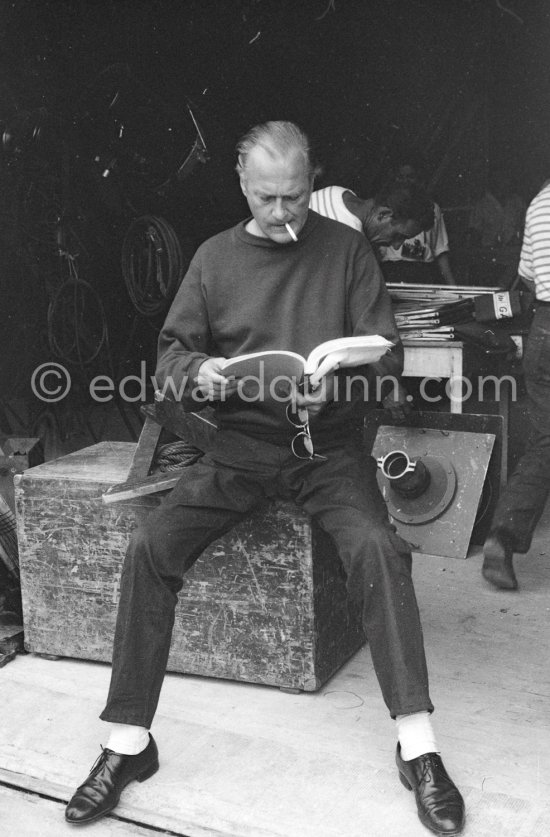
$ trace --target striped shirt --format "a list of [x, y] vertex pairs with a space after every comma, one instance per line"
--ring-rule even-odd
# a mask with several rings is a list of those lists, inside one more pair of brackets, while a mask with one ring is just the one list
[[542, 189], [532, 201], [527, 210], [522, 248], [518, 271], [520, 275], [529, 281], [534, 283], [536, 298], [542, 301], [550, 302], [550, 184]]
[[350, 189], [338, 186], [330, 186], [313, 192], [310, 199], [309, 207], [319, 214], [331, 219], [345, 224], [363, 233], [362, 223], [359, 218], [348, 210], [344, 203], [343, 198], [344, 191], [354, 194]]

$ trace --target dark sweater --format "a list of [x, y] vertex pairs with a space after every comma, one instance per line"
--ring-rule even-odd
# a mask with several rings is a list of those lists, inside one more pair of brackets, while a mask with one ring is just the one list
[[[402, 352], [388, 294], [377, 262], [369, 243], [361, 234], [342, 224], [325, 218], [310, 210], [298, 241], [283, 245], [249, 234], [245, 229], [247, 220], [207, 241], [199, 247], [171, 307], [159, 338], [156, 382], [161, 390], [170, 378], [179, 393], [184, 379], [183, 399], [184, 409], [196, 410], [206, 405], [204, 400], [193, 398], [192, 390], [200, 365], [209, 356], [233, 357], [241, 354], [271, 349], [284, 349], [297, 352], [305, 357], [319, 343], [342, 336], [379, 334], [394, 342], [397, 346], [377, 364], [349, 370], [350, 375], [398, 375], [402, 368]], [[260, 403], [248, 403], [235, 395], [225, 401], [214, 402], [220, 426], [234, 428], [251, 435], [286, 444], [293, 431], [281, 412], [272, 412]], [[312, 435], [318, 443], [345, 436], [365, 409], [365, 389], [362, 385], [352, 388], [352, 398], [346, 399], [345, 370], [339, 370], [339, 396], [311, 422]], [[375, 387], [373, 381], [368, 388], [369, 401], [375, 401]]]

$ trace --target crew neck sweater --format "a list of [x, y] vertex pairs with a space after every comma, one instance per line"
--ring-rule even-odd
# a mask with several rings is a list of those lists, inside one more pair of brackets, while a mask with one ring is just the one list
[[[205, 406], [204, 398], [197, 395], [195, 384], [200, 365], [209, 357], [229, 357], [266, 350], [290, 350], [306, 357], [315, 346], [324, 341], [346, 336], [379, 334], [396, 344], [392, 351], [367, 369], [339, 370], [339, 375], [398, 375], [402, 367], [402, 351], [389, 297], [376, 258], [367, 240], [359, 232], [310, 211], [296, 242], [282, 244], [250, 234], [245, 228], [250, 218], [204, 242], [198, 249], [174, 300], [159, 337], [156, 384], [160, 391], [181, 393], [184, 409], [195, 411]], [[231, 428], [283, 445], [294, 432], [283, 411], [271, 410], [261, 403], [248, 403], [236, 395], [213, 403], [220, 428]], [[374, 400], [374, 384], [357, 383], [353, 388], [339, 386], [338, 398], [311, 421], [312, 436], [321, 440], [345, 436], [357, 422], [365, 404]]]

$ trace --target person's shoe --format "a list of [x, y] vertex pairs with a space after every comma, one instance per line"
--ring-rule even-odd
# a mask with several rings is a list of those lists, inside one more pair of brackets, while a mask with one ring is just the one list
[[485, 579], [495, 586], [501, 589], [514, 590], [518, 588], [518, 584], [513, 567], [513, 557], [514, 545], [512, 535], [503, 530], [495, 529], [489, 533], [483, 548], [484, 558], [482, 569], [482, 574]]
[[136, 755], [125, 755], [116, 753], [106, 748], [102, 752], [84, 783], [80, 785], [66, 807], [65, 819], [72, 824], [82, 824], [92, 822], [107, 814], [115, 808], [125, 787], [134, 779], [141, 782], [151, 777], [159, 768], [157, 747], [152, 735], [145, 750]]
[[397, 745], [396, 760], [401, 783], [409, 790], [414, 790], [419, 819], [426, 827], [436, 834], [443, 835], [457, 835], [462, 831], [465, 820], [465, 808], [462, 796], [448, 775], [438, 753], [427, 753], [409, 761], [402, 760], [400, 745]]

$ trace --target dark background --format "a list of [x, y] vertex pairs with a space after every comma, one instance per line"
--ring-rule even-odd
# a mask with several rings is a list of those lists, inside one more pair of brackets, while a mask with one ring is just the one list
[[[504, 163], [514, 175], [519, 192], [529, 201], [550, 173], [550, 78], [547, 72], [550, 12], [544, 0], [169, 0], [1, 0], [0, 5], [0, 128], [2, 135], [0, 170], [2, 333], [0, 416], [4, 431], [32, 431], [43, 418], [44, 404], [35, 399], [28, 382], [35, 364], [51, 358], [70, 363], [81, 388], [73, 387], [71, 402], [86, 411], [86, 382], [96, 373], [123, 375], [154, 363], [156, 335], [164, 314], [143, 317], [132, 304], [121, 271], [121, 249], [130, 225], [143, 214], [166, 219], [179, 239], [184, 263], [201, 240], [241, 219], [247, 210], [234, 169], [234, 145], [249, 126], [268, 119], [294, 119], [310, 133], [324, 170], [319, 186], [336, 183], [355, 189], [363, 198], [372, 193], [400, 148], [421, 149], [428, 161], [431, 192], [444, 209], [452, 244], [460, 245], [469, 206], [485, 186], [489, 164]], [[197, 134], [189, 106], [205, 139], [209, 158], [180, 181], [173, 177], [191, 150]], [[79, 336], [71, 343], [71, 307], [61, 304], [67, 281], [76, 278], [91, 288], [77, 303]], [[78, 345], [99, 349], [91, 362]], [[57, 419], [70, 401], [54, 410]]]

